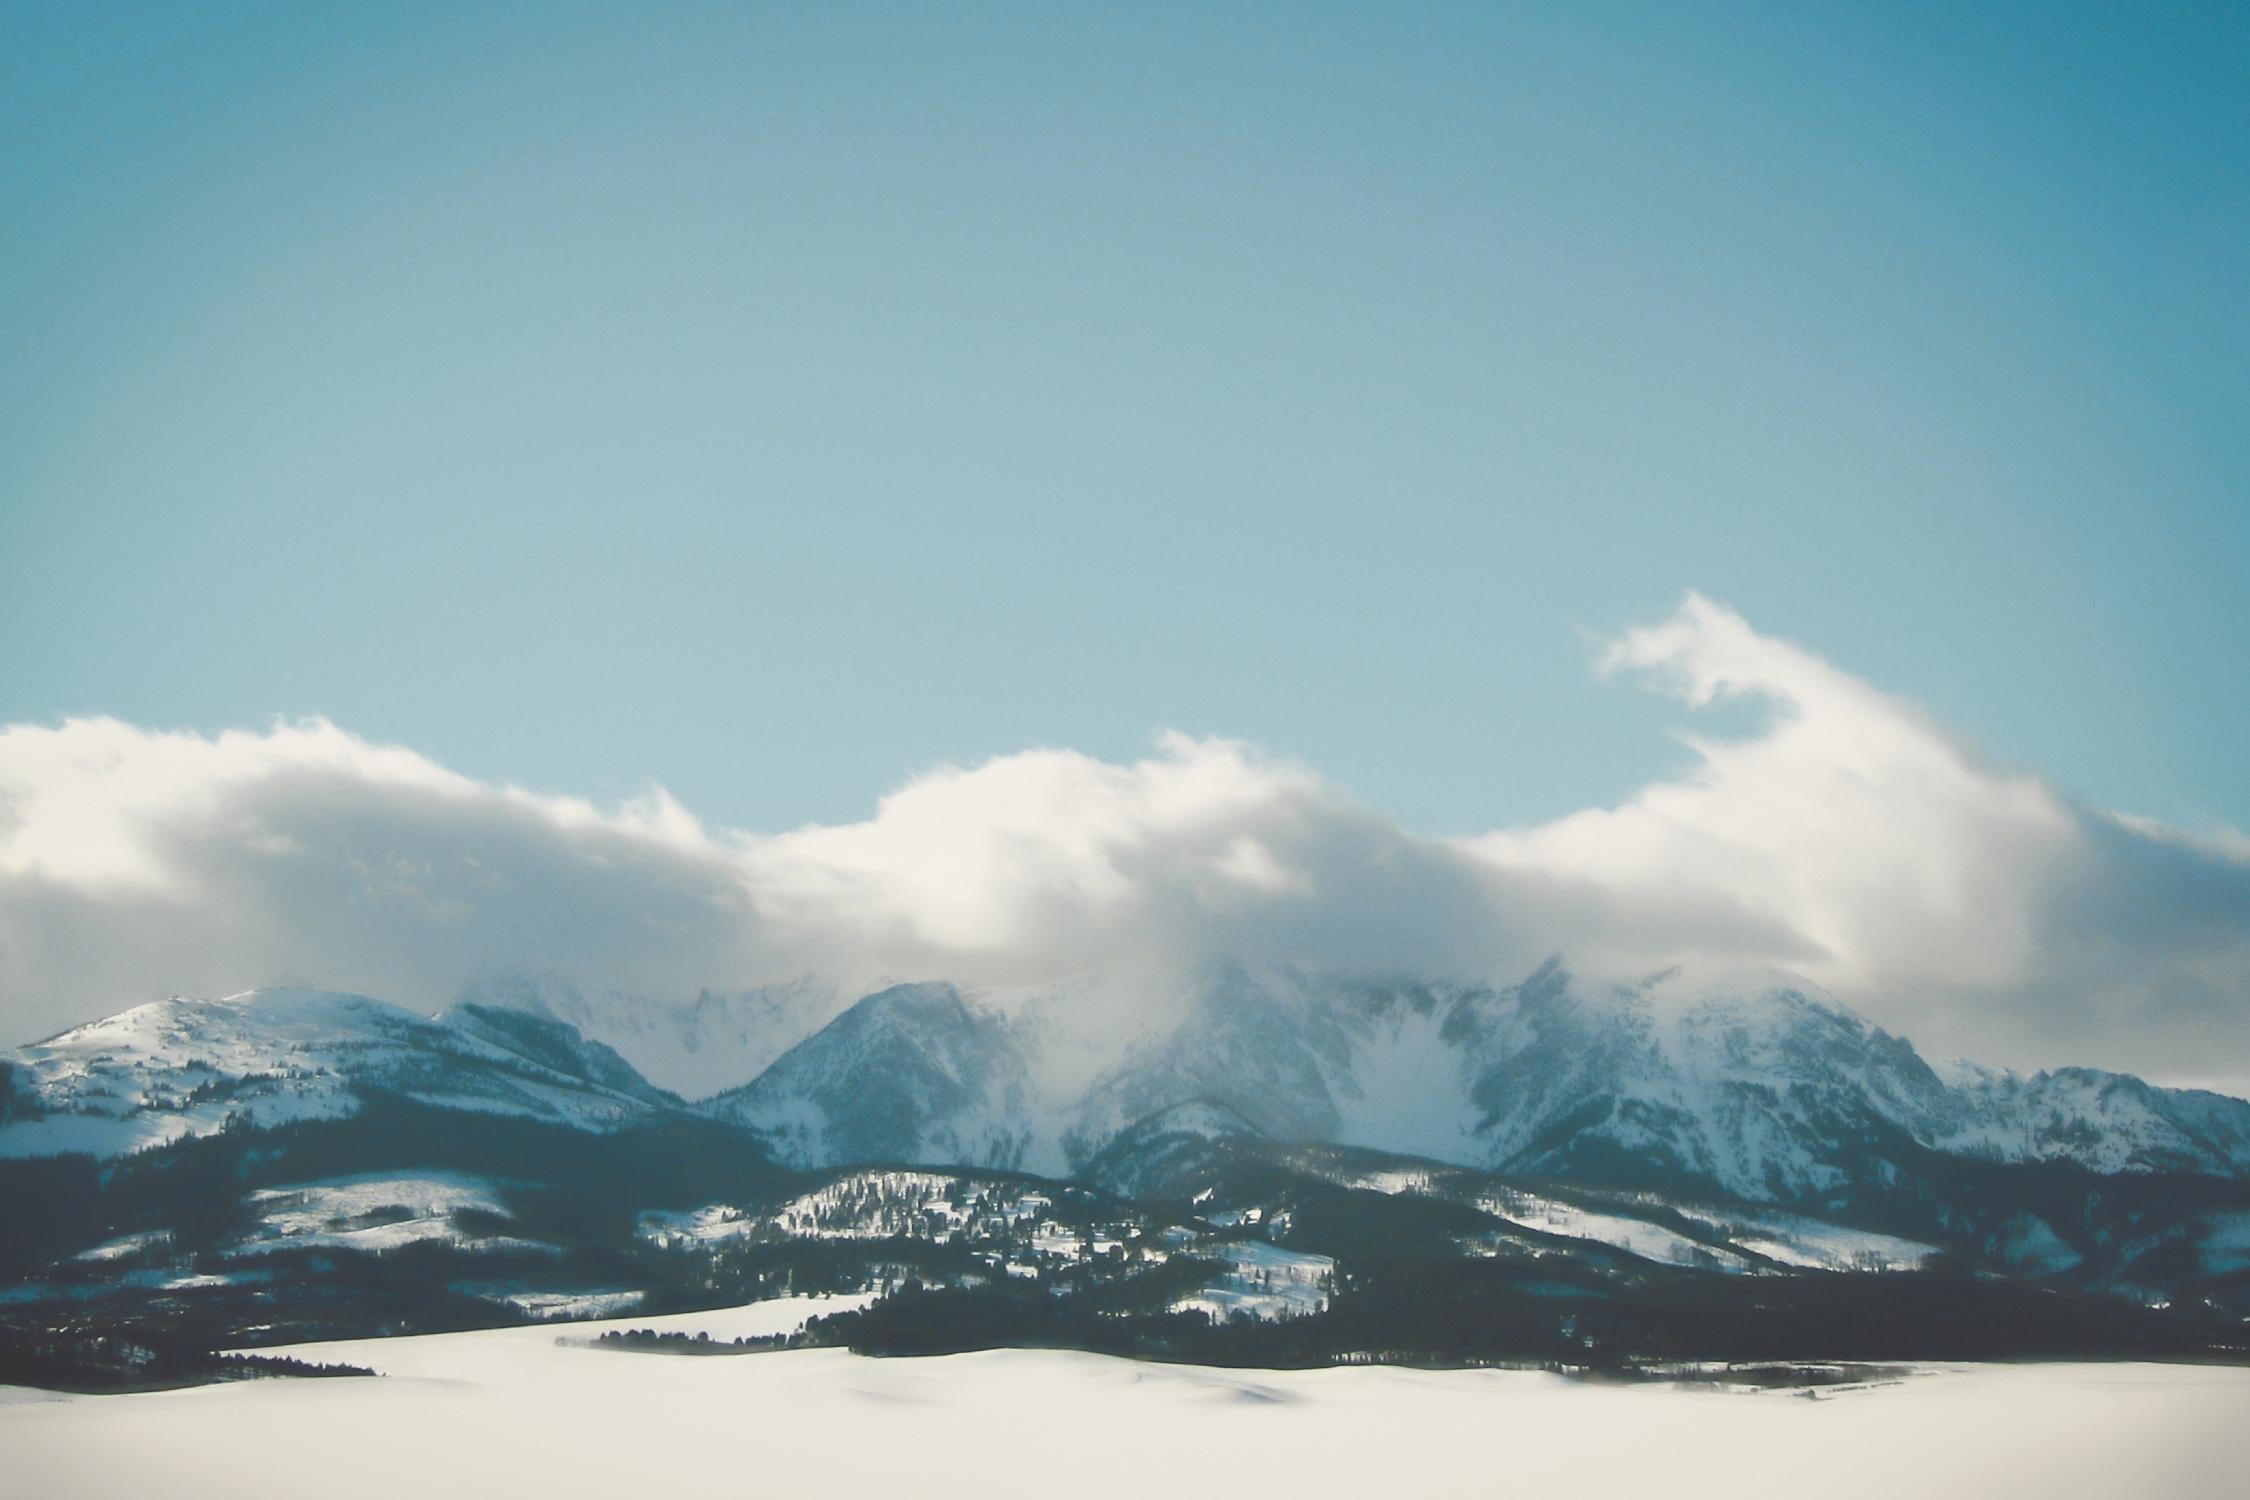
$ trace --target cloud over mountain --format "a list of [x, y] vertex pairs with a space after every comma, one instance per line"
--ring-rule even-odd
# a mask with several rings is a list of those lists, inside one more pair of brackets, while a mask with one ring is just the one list
[[1912, 707], [1692, 594], [1670, 619], [1612, 642], [1601, 664], [1703, 707], [1734, 699], [1764, 706], [1764, 726], [1734, 739], [1689, 738], [1697, 764], [1607, 807], [1463, 840], [1418, 836], [1341, 795], [1312, 769], [1230, 740], [1171, 735], [1131, 765], [1045, 748], [930, 772], [883, 798], [867, 821], [767, 835], [708, 829], [661, 791], [615, 810], [478, 782], [317, 720], [207, 738], [98, 719], [0, 729], [0, 1040], [17, 1041], [153, 995], [292, 983], [354, 989], [433, 1008], [481, 974], [529, 968], [662, 996], [817, 971], [846, 983], [936, 975], [996, 987], [1139, 975], [1214, 954], [1347, 972], [1515, 975], [1555, 950], [1583, 968], [1639, 971], [1683, 960], [1797, 969], [1932, 1048], [2030, 1064], [2084, 1060], [2188, 1078], [2250, 1074], [2250, 840], [2229, 829], [2201, 835], [2082, 807], [2036, 777], [1994, 766]]

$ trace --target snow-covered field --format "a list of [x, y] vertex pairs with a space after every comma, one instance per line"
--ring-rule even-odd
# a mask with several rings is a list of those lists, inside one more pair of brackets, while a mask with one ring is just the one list
[[2250, 1370], [2148, 1365], [1985, 1366], [1923, 1371], [1886, 1386], [1818, 1397], [1582, 1384], [1532, 1373], [1354, 1368], [1296, 1372], [1222, 1371], [1045, 1351], [1007, 1351], [920, 1360], [869, 1360], [830, 1350], [708, 1357], [612, 1352], [578, 1345], [601, 1328], [654, 1326], [722, 1338], [782, 1331], [848, 1300], [787, 1299], [734, 1311], [300, 1347], [299, 1357], [374, 1366], [383, 1380], [266, 1381], [145, 1395], [66, 1398], [0, 1387], [0, 1440], [14, 1492], [49, 1497], [161, 1494], [179, 1500], [221, 1496], [602, 1495], [724, 1486], [758, 1493], [976, 1495], [1055, 1485], [1077, 1495], [1495, 1493], [1530, 1490], [1581, 1495], [2119, 1497], [2224, 1495], [2239, 1492], [2242, 1429], [2250, 1419]]

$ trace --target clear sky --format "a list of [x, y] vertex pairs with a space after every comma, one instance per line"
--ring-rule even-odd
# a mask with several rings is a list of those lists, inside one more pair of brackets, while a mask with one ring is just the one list
[[1413, 829], [1448, 834], [1531, 821], [1615, 797], [1685, 759], [1658, 733], [1680, 710], [1592, 675], [1590, 637], [1665, 615], [1692, 586], [2092, 801], [2197, 827], [2250, 815], [2250, 9], [2209, 5], [1660, 6], [568, 7], [0, 4], [0, 722], [89, 713], [206, 731], [314, 712], [482, 778], [613, 800], [660, 781], [706, 819], [765, 830], [856, 817], [911, 770], [1049, 743], [1130, 758], [1162, 727], [1243, 737], [1299, 756]]

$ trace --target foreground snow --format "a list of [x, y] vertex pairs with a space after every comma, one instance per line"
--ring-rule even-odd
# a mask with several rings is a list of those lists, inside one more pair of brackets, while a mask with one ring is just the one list
[[606, 1327], [658, 1327], [722, 1338], [784, 1331], [850, 1300], [788, 1299], [726, 1312], [297, 1347], [297, 1357], [374, 1366], [384, 1380], [270, 1381], [137, 1396], [61, 1397], [0, 1387], [0, 1447], [25, 1494], [210, 1496], [599, 1495], [718, 1482], [763, 1493], [991, 1495], [1023, 1475], [1047, 1475], [1075, 1494], [1221, 1493], [1372, 1494], [1431, 1491], [1754, 1496], [1798, 1492], [1829, 1496], [2185, 1496], [2230, 1493], [2250, 1404], [2250, 1370], [2150, 1365], [1983, 1366], [1912, 1372], [1894, 1384], [1824, 1397], [1596, 1386], [1530, 1373], [1369, 1368], [1243, 1373], [1032, 1350], [879, 1362], [829, 1350], [702, 1358], [592, 1350], [581, 1341]]

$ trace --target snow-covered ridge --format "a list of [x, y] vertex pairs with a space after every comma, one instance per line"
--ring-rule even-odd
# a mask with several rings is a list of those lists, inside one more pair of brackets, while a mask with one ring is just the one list
[[178, 998], [149, 1003], [5, 1055], [10, 1097], [0, 1130], [0, 1157], [78, 1152], [112, 1156], [231, 1127], [262, 1127], [353, 1115], [370, 1087], [449, 1108], [528, 1117], [589, 1129], [609, 1129], [672, 1106], [611, 1051], [556, 1023], [462, 1007], [435, 1020], [366, 996], [268, 988], [214, 1000]]
[[[1928, 1157], [2003, 1163], [2069, 1161], [2103, 1173], [2169, 1171], [2250, 1177], [2250, 1103], [2084, 1068], [2025, 1075], [1966, 1066], [1935, 1070], [1912, 1048], [1813, 987], [1783, 976], [1748, 983], [1673, 972], [1635, 983], [1589, 983], [1554, 962], [1516, 983], [1366, 983], [1217, 964], [1147, 998], [1139, 1031], [1091, 1030], [1078, 996], [1012, 997], [1004, 1008], [942, 982], [890, 986], [815, 1024], [834, 996], [813, 983], [698, 1003], [733, 1048], [782, 1047], [747, 1083], [687, 1107], [560, 1014], [600, 1019], [613, 1035], [645, 1023], [676, 1040], [678, 1015], [544, 981], [490, 985], [435, 1019], [364, 997], [285, 989], [142, 1006], [0, 1058], [0, 1154], [121, 1153], [196, 1133], [350, 1114], [371, 1086], [433, 1104], [601, 1129], [686, 1109], [761, 1133], [781, 1160], [807, 1169], [871, 1163], [1022, 1170], [1060, 1178], [1097, 1167], [1112, 1144], [1136, 1133], [1163, 1135], [1166, 1154], [1132, 1153], [1136, 1180], [1226, 1148], [1233, 1135], [1354, 1146], [1519, 1176], [1686, 1188], [1751, 1202], [1832, 1207]], [[745, 1016], [773, 1022], [749, 1041]]]
[[[1132, 1041], [1086, 1084], [1063, 1081], [1070, 1012], [1035, 1002], [1001, 1011], [944, 985], [904, 986], [866, 998], [792, 1050], [751, 1085], [711, 1101], [711, 1112], [768, 1133], [788, 1159], [809, 1167], [875, 1161], [1019, 1168], [1060, 1176], [1088, 1167], [1111, 1142], [1186, 1105], [1274, 1140], [1346, 1144], [1519, 1175], [1688, 1183], [1753, 1202], [1829, 1203], [1895, 1172], [1913, 1151], [2002, 1163], [2069, 1161], [2103, 1172], [2182, 1171], [2232, 1177], [2250, 1176], [2250, 1103], [2077, 1068], [2027, 1076], [1976, 1069], [1941, 1078], [1912, 1048], [1813, 987], [1783, 976], [1741, 987], [1675, 971], [1633, 984], [1586, 983], [1553, 962], [1516, 985], [1346, 983], [1218, 965], [1149, 1007], [1169, 1021]], [[1176, 1153], [1211, 1150], [1210, 1134], [1180, 1117]]]

